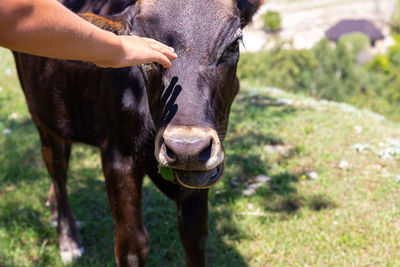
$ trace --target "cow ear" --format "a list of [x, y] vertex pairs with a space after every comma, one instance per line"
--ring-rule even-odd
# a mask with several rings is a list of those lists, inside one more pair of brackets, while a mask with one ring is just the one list
[[80, 13], [79, 16], [98, 27], [104, 30], [106, 30], [114, 33], [118, 35], [122, 35], [129, 31], [129, 26], [126, 22], [126, 21], [122, 19], [118, 16], [102, 16], [91, 13]]
[[112, 15], [106, 15], [102, 16], [91, 13], [79, 13], [78, 15], [84, 19], [100, 28], [105, 30], [110, 31], [118, 35], [129, 35], [132, 31], [132, 22], [136, 12], [136, 5], [131, 5], [126, 8], [120, 14]]
[[237, 6], [240, 14], [241, 22], [241, 27], [243, 28], [248, 24], [251, 22], [253, 16], [256, 12], [263, 2], [263, 0], [236, 0], [237, 2]]

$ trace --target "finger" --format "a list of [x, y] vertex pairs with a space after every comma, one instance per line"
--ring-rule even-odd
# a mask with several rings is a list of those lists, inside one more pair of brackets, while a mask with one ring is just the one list
[[171, 51], [166, 50], [162, 50], [161, 53], [165, 55], [169, 60], [176, 60], [178, 56], [177, 55], [177, 54]]
[[175, 49], [162, 43], [153, 39], [147, 38], [143, 38], [149, 45], [162, 48], [167, 49], [171, 51], [175, 51], [173, 50]]
[[163, 54], [170, 60], [174, 60], [178, 57], [176, 53], [172, 50], [165, 48], [165, 46], [161, 46], [157, 44], [151, 44], [150, 47], [154, 50]]
[[179, 56], [175, 53], [165, 53], [167, 54], [163, 54], [171, 61], [176, 60], [178, 57]]
[[157, 53], [156, 57], [154, 59], [155, 62], [159, 63], [165, 68], [170, 68], [172, 65], [171, 61], [163, 54], [161, 53]]

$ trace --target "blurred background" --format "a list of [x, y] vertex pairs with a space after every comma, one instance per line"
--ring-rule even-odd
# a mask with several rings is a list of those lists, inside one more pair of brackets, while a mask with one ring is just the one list
[[[245, 46], [242, 64], [241, 78], [255, 80], [292, 91], [316, 97], [346, 102], [381, 113], [395, 120], [400, 120], [400, 34], [400, 18], [399, 1], [392, 0], [272, 0], [264, 4], [254, 19], [254, 23], [247, 28], [244, 41]], [[276, 62], [286, 62], [281, 65]]]

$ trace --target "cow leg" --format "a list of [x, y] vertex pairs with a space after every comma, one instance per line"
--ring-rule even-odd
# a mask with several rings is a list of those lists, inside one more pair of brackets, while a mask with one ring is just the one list
[[178, 221], [179, 232], [182, 244], [184, 248], [186, 260], [186, 266], [190, 267], [205, 266], [205, 250], [208, 233], [207, 218], [208, 220], [208, 189], [200, 190], [193, 190], [185, 188], [177, 184], [171, 183], [160, 176], [157, 171], [157, 163], [153, 162], [148, 162], [146, 165], [146, 172], [152, 180], [162, 192], [175, 201], [177, 205]]
[[194, 191], [182, 200], [177, 200], [179, 234], [184, 248], [186, 259], [186, 266], [188, 267], [205, 266], [205, 252], [208, 233], [207, 219], [208, 217], [208, 190], [204, 190]]
[[66, 186], [67, 180], [67, 172], [69, 156], [70, 156], [71, 144], [62, 141], [52, 137], [45, 132], [46, 131], [39, 130], [42, 146], [42, 155], [48, 171], [52, 179], [52, 183], [50, 187], [49, 198], [49, 203], [51, 211], [51, 216], [52, 224], [57, 224], [58, 230], [59, 246], [61, 257], [64, 263], [70, 262], [82, 256], [83, 252], [83, 248], [76, 225], [74, 216], [71, 210], [68, 199]]
[[133, 168], [133, 160], [131, 156], [125, 156], [116, 149], [109, 148], [102, 151], [102, 161], [109, 201], [114, 221], [114, 247], [117, 266], [122, 267], [129, 267], [144, 266], [146, 261], [149, 250], [149, 241], [148, 234], [143, 223], [141, 208], [141, 198], [142, 182], [144, 174], [137, 168]]

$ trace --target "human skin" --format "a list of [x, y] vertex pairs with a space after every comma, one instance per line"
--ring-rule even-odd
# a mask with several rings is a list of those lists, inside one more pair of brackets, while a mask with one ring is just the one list
[[54, 0], [0, 0], [0, 46], [16, 51], [45, 57], [74, 60], [89, 61], [101, 67], [111, 67], [116, 68], [143, 64], [153, 62], [158, 62], [166, 68], [171, 67], [171, 61], [178, 58], [173, 49], [155, 40], [136, 36], [118, 36], [110, 32], [101, 29], [84, 20], [66, 8], [60, 3]]

